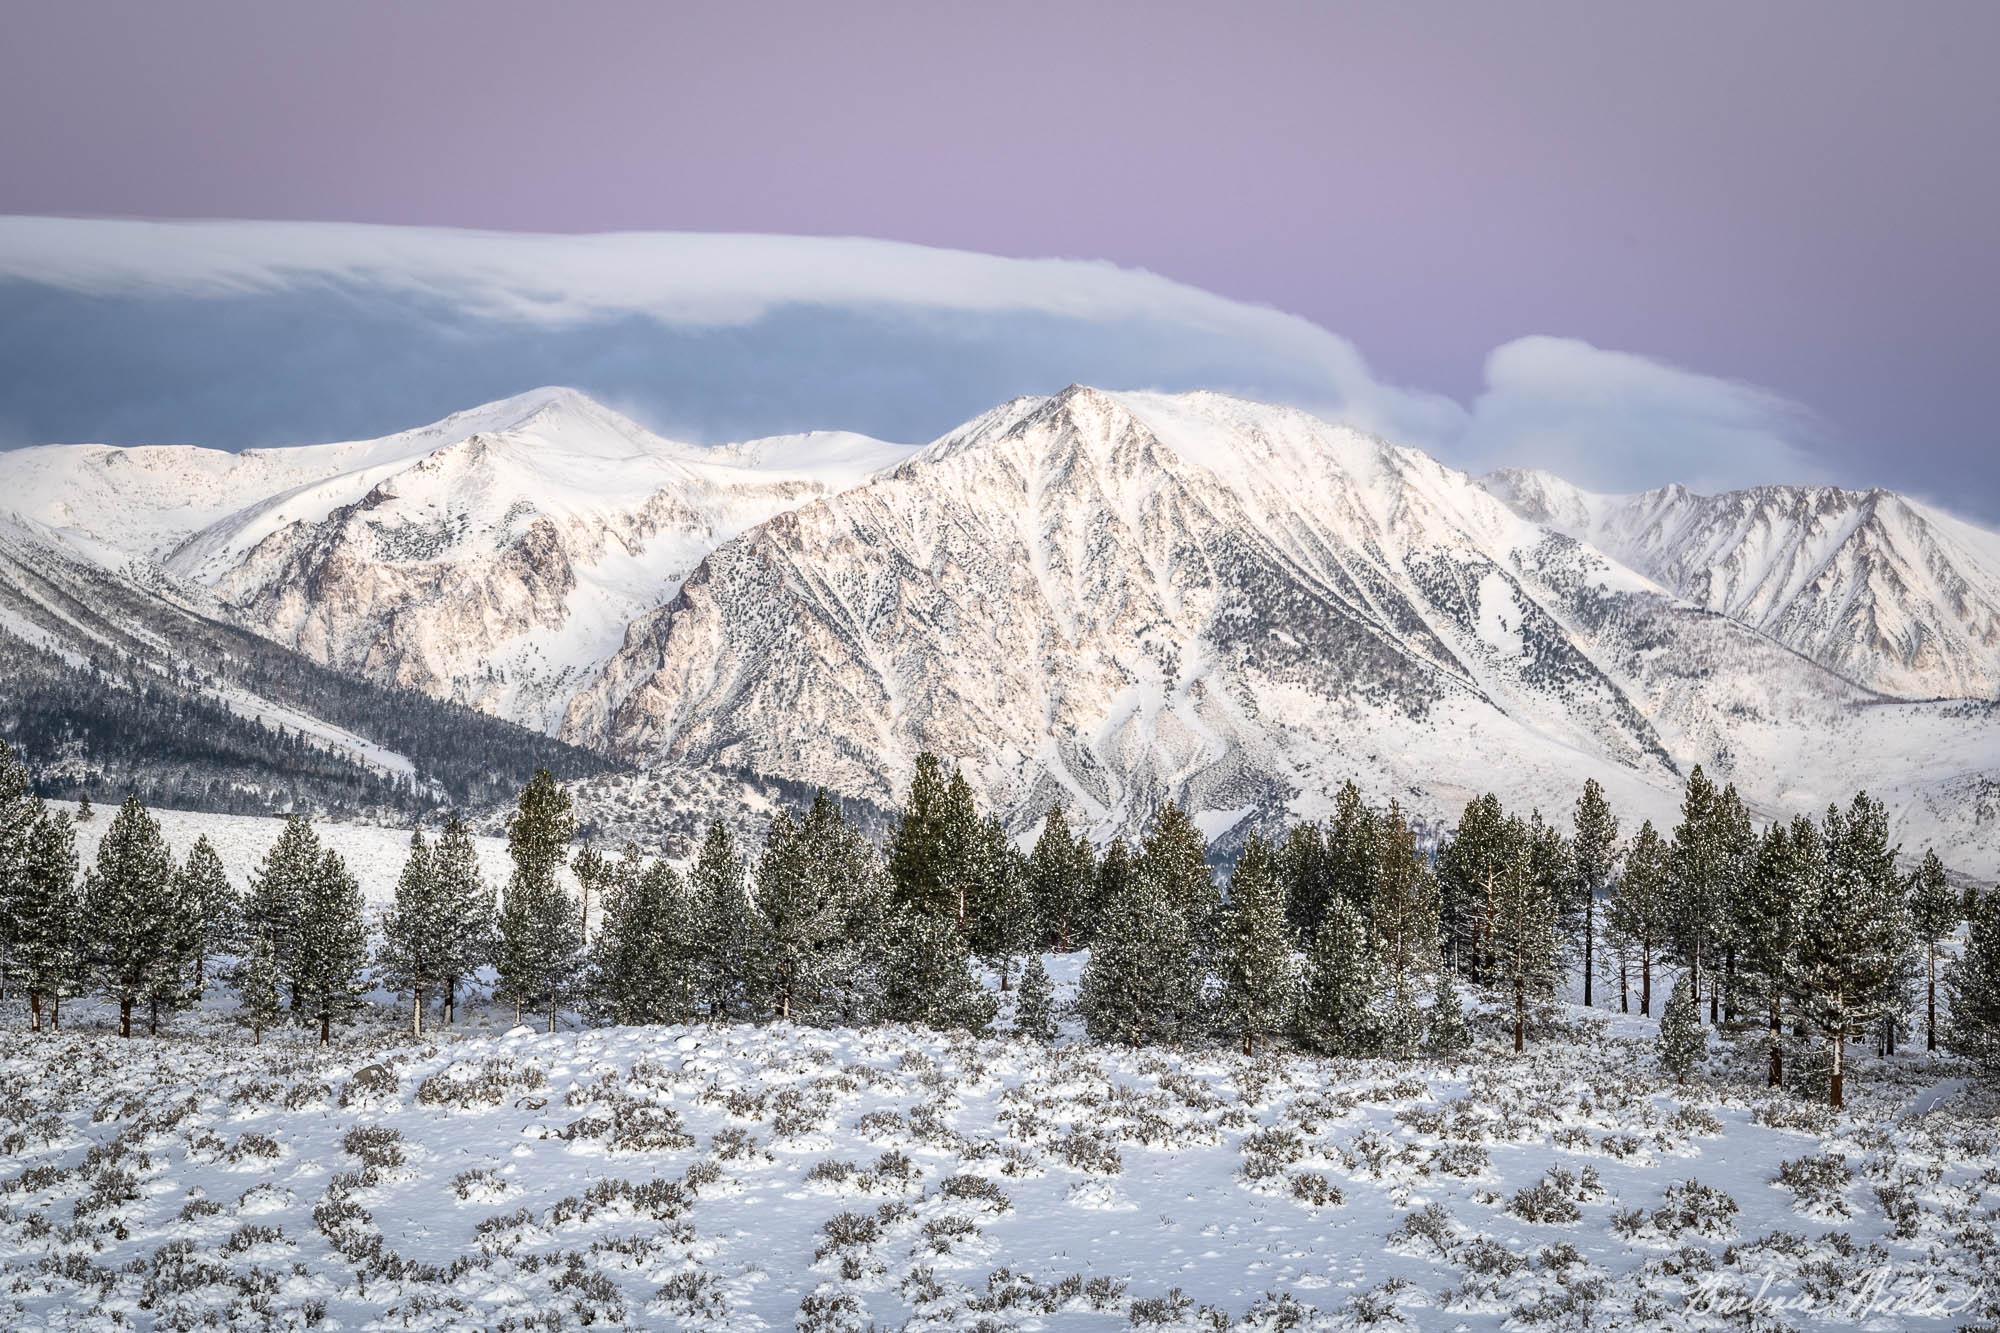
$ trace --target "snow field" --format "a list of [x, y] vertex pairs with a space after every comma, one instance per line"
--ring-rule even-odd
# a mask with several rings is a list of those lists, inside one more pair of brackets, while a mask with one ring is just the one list
[[[327, 1051], [281, 1040], [253, 1049], [204, 1011], [195, 1036], [124, 1042], [98, 1031], [0, 1035], [0, 1320], [12, 1327], [457, 1327], [924, 1328], [1696, 1328], [1720, 1325], [1731, 1298], [1759, 1294], [1769, 1327], [1954, 1328], [2000, 1301], [2000, 1128], [1931, 1060], [1872, 1066], [1842, 1116], [1755, 1087], [1753, 1053], [1720, 1052], [1717, 1079], [1673, 1087], [1656, 1075], [1650, 1021], [1569, 1010], [1544, 1024], [1525, 1058], [1506, 1053], [1497, 1026], [1460, 1066], [1026, 1043], [907, 1029], [647, 1028], [471, 1035], [414, 1044], [381, 1031]], [[1061, 998], [1072, 994], [1080, 956], [1053, 958]]]

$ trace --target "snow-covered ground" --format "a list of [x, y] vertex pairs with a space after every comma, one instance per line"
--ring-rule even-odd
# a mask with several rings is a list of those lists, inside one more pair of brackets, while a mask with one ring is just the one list
[[[0, 1045], [0, 1323], [10, 1327], [170, 1326], [388, 1328], [620, 1326], [742, 1328], [1412, 1327], [1416, 1329], [1786, 1327], [1948, 1328], [1990, 1317], [2000, 1296], [2000, 1133], [1980, 1093], [1925, 1056], [1864, 1064], [1843, 1117], [1755, 1087], [1752, 1053], [1718, 1052], [1709, 1077], [1675, 1088], [1656, 1073], [1649, 1020], [1567, 1010], [1518, 1058], [1494, 1028], [1458, 1067], [1081, 1046], [1073, 1026], [1057, 1049], [903, 1029], [647, 1028], [495, 1032], [507, 1015], [475, 1014], [473, 1031], [413, 1045], [379, 1025], [324, 1053], [287, 1035], [252, 1049], [217, 1010], [176, 1021], [191, 1034], [120, 1042], [86, 1004], [63, 1035], [23, 1033], [12, 1007]], [[1080, 958], [1052, 959], [1060, 996], [1072, 994]], [[1763, 1323], [1729, 1317], [1737, 1294], [1759, 1296]]]

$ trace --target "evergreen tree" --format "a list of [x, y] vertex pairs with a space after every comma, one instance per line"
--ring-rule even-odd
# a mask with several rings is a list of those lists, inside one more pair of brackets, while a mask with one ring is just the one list
[[1517, 853], [1503, 868], [1494, 885], [1492, 937], [1495, 976], [1500, 988], [1512, 995], [1514, 1050], [1524, 1049], [1529, 1001], [1553, 998], [1558, 973], [1559, 953], [1556, 904], [1551, 879], [1537, 874], [1530, 841], [1525, 834], [1516, 839]]
[[979, 815], [969, 780], [956, 767], [947, 783], [938, 822], [936, 847], [945, 909], [950, 914], [960, 935], [970, 940], [983, 931], [982, 915], [989, 910], [988, 892], [997, 879], [989, 858], [994, 846]]
[[1184, 1040], [1199, 1031], [1205, 970], [1180, 897], [1189, 887], [1161, 866], [1167, 857], [1139, 858], [1127, 873], [1122, 844], [1114, 842], [1104, 861], [1113, 896], [1107, 899], [1097, 941], [1081, 978], [1077, 1003], [1092, 1041], [1138, 1045]]
[[1912, 929], [1923, 953], [1926, 1000], [1926, 1046], [1934, 1052], [1937, 1048], [1937, 988], [1939, 945], [1955, 931], [1961, 918], [1962, 901], [1949, 887], [1942, 863], [1933, 850], [1927, 849], [1923, 860], [1912, 876], [1907, 895]]
[[1380, 974], [1385, 985], [1388, 1014], [1384, 1032], [1385, 1045], [1394, 1053], [1408, 1059], [1421, 1036], [1417, 995], [1418, 978], [1439, 964], [1439, 910], [1436, 878], [1417, 847], [1415, 831], [1394, 801], [1376, 821], [1372, 922]]
[[382, 939], [376, 962], [384, 980], [400, 993], [410, 997], [412, 1035], [421, 1039], [426, 996], [435, 988], [441, 988], [457, 950], [456, 927], [445, 900], [434, 854], [419, 830], [412, 834], [410, 850], [396, 888], [394, 900], [382, 921]]
[[244, 906], [245, 929], [250, 939], [262, 939], [267, 945], [275, 968], [290, 990], [289, 1003], [294, 1014], [303, 1013], [303, 1000], [291, 981], [297, 974], [300, 922], [304, 900], [321, 866], [324, 851], [309, 822], [301, 815], [289, 816], [277, 839], [252, 877]]
[[229, 978], [238, 996], [239, 1004], [235, 1016], [237, 1023], [252, 1030], [254, 1044], [260, 1044], [263, 1032], [283, 1021], [286, 1014], [285, 1004], [279, 990], [281, 977], [267, 938], [259, 934], [250, 940], [247, 953], [238, 961]]
[[607, 885], [602, 926], [591, 951], [593, 1009], [617, 1024], [683, 1024], [694, 1018], [699, 997], [698, 940], [695, 903], [677, 872], [662, 860], [643, 867], [633, 859], [602, 878]]
[[368, 961], [367, 936], [360, 886], [337, 853], [325, 850], [299, 904], [297, 944], [290, 981], [303, 1016], [318, 1023], [321, 1045], [331, 1042], [333, 1022], [361, 1008], [364, 993], [363, 974]]
[[174, 871], [171, 854], [155, 821], [136, 797], [128, 797], [100, 843], [95, 865], [87, 874], [83, 893], [88, 955], [92, 959], [98, 987], [119, 1005], [121, 1037], [130, 1037], [132, 1006], [154, 993], [174, 963], [169, 890]]
[[1733, 788], [1719, 792], [1698, 764], [1689, 776], [1681, 809], [1681, 821], [1673, 833], [1669, 849], [1670, 939], [1694, 986], [1697, 1006], [1704, 990], [1709, 994], [1712, 1022], [1719, 1022], [1720, 978], [1708, 975], [1711, 970], [1720, 972], [1726, 941], [1727, 907], [1755, 855], [1754, 833]]
[[9, 913], [13, 945], [9, 981], [27, 992], [33, 1029], [40, 1030], [45, 1009], [59, 1031], [61, 999], [81, 992], [85, 983], [83, 905], [77, 882], [78, 861], [71, 820], [37, 804], [37, 816], [21, 850]]
[[756, 917], [757, 990], [767, 1011], [780, 1021], [810, 1021], [820, 1008], [822, 992], [830, 983], [827, 971], [834, 944], [841, 938], [842, 922], [837, 903], [826, 896], [821, 877], [815, 870], [813, 850], [801, 828], [787, 811], [774, 816], [755, 875]]
[[1830, 1058], [1829, 1105], [1842, 1106], [1846, 1042], [1871, 1019], [1878, 1017], [1885, 990], [1907, 948], [1907, 925], [1903, 917], [1894, 849], [1888, 844], [1887, 821], [1880, 802], [1858, 793], [1846, 813], [1830, 806], [1824, 822], [1825, 868], [1802, 906], [1796, 977], [1805, 1015], [1828, 1041]]
[[1043, 942], [1061, 953], [1086, 945], [1089, 940], [1089, 919], [1096, 870], [1094, 853], [1085, 835], [1071, 831], [1064, 806], [1060, 802], [1050, 808], [1030, 856], [1030, 872], [1035, 909]]
[[1129, 845], [1122, 836], [1115, 836], [1098, 861], [1090, 913], [1091, 948], [1095, 948], [1113, 914], [1113, 904], [1123, 901], [1129, 889], [1133, 870], [1133, 856]]
[[896, 920], [891, 964], [886, 971], [882, 1013], [890, 1021], [917, 1024], [941, 1030], [986, 1031], [996, 1011], [997, 1001], [971, 975], [969, 951], [953, 917], [921, 912], [905, 912]]
[[1802, 904], [1808, 899], [1823, 870], [1820, 837], [1811, 820], [1800, 818], [1789, 825], [1775, 824], [1764, 834], [1750, 879], [1732, 906], [1732, 935], [1739, 943], [1747, 988], [1761, 999], [1765, 1012], [1768, 1052], [1768, 1086], [1782, 1087], [1787, 998], [1792, 990]]
[[1306, 821], [1289, 826], [1277, 849], [1274, 868], [1285, 896], [1287, 916], [1296, 937], [1309, 948], [1329, 910], [1336, 893], [1325, 829], [1316, 822]]
[[1597, 935], [1596, 905], [1598, 898], [1609, 890], [1618, 867], [1619, 824], [1598, 781], [1589, 778], [1575, 807], [1570, 848], [1570, 869], [1573, 876], [1569, 900], [1582, 908], [1580, 928], [1583, 963], [1583, 1003], [1587, 1008], [1594, 1004], [1595, 946]]
[[1706, 1038], [1690, 978], [1684, 973], [1676, 982], [1670, 994], [1658, 1036], [1658, 1053], [1663, 1068], [1678, 1082], [1684, 1082], [1706, 1054]]
[[1185, 933], [1195, 951], [1195, 967], [1205, 970], [1211, 959], [1221, 902], [1207, 859], [1207, 841], [1182, 807], [1170, 802], [1162, 805], [1150, 820], [1134, 864], [1134, 874], [1147, 879], [1169, 908], [1180, 915]]
[[1453, 967], [1477, 984], [1484, 984], [1491, 970], [1497, 885], [1503, 872], [1519, 855], [1520, 822], [1506, 818], [1499, 799], [1488, 793], [1469, 802], [1438, 858], [1437, 871], [1440, 886], [1443, 939]]
[[1031, 955], [1024, 969], [1016, 1000], [1014, 1030], [1016, 1034], [1045, 1045], [1052, 1043], [1057, 1035], [1052, 981], [1039, 954]]
[[229, 881], [218, 854], [204, 835], [198, 837], [178, 873], [177, 899], [189, 913], [193, 940], [193, 998], [199, 1001], [205, 988], [207, 959], [237, 948], [242, 929], [243, 903]]
[[1943, 1044], [1947, 1050], [1972, 1064], [1982, 1079], [2000, 1080], [2000, 893], [1989, 892], [1979, 899], [1969, 920], [1967, 942], [1961, 957], [1945, 969], [1945, 987], [1950, 1009], [1943, 1030]]
[[1651, 1016], [1652, 964], [1671, 929], [1673, 907], [1668, 847], [1648, 821], [1643, 823], [1626, 854], [1624, 873], [1607, 908], [1607, 929], [1616, 936], [1621, 948], [1637, 959], [1640, 967], [1640, 1014]]
[[594, 903], [602, 910], [614, 876], [614, 862], [597, 852], [587, 840], [570, 861], [570, 870], [578, 886], [578, 926], [580, 938], [587, 949], [591, 941], [592, 908]]
[[436, 844], [430, 850], [430, 865], [437, 901], [445, 919], [448, 948], [440, 978], [443, 992], [443, 1021], [448, 1025], [455, 1021], [459, 994], [481, 968], [496, 962], [498, 947], [498, 921], [493, 896], [482, 875], [469, 827], [456, 813], [447, 818]]
[[971, 938], [981, 957], [998, 971], [1001, 991], [1009, 990], [1013, 960], [1037, 947], [1040, 936], [1031, 865], [1013, 846], [999, 818], [989, 818], [984, 825], [985, 843], [982, 859], [987, 879], [979, 897], [984, 907]]
[[81, 794], [74, 813], [74, 822], [79, 825], [90, 822], [94, 818], [95, 812], [87, 794]]
[[1349, 779], [1336, 793], [1333, 813], [1325, 825], [1325, 874], [1332, 897], [1348, 902], [1372, 928], [1380, 846], [1380, 832], [1374, 812], [1367, 807], [1358, 787]]
[[710, 826], [688, 877], [694, 916], [696, 973], [705, 1012], [712, 1021], [723, 1022], [748, 1016], [752, 983], [749, 967], [755, 928], [743, 861], [728, 828], [718, 820]]
[[1303, 1045], [1327, 1055], [1365, 1055], [1373, 1052], [1380, 1037], [1377, 1014], [1382, 989], [1374, 951], [1369, 944], [1366, 925], [1358, 908], [1340, 896], [1332, 899], [1306, 958], [1303, 995], [1297, 1011], [1296, 1034]]
[[1442, 967], [1438, 971], [1436, 995], [1428, 1015], [1426, 1047], [1431, 1054], [1453, 1063], [1471, 1048], [1472, 1038], [1461, 1001], [1455, 986], [1451, 969]]
[[517, 1017], [529, 1006], [546, 1014], [548, 1031], [555, 1032], [561, 1004], [574, 993], [581, 969], [583, 944], [580, 914], [558, 879], [576, 826], [569, 795], [546, 769], [540, 769], [524, 790], [508, 825], [508, 849], [514, 868], [502, 899], [499, 927], [498, 967], [502, 989], [515, 1006]]
[[22, 880], [29, 840], [41, 813], [33, 793], [28, 771], [9, 745], [0, 740], [0, 981], [4, 981], [15, 970], [14, 953], [18, 946], [18, 925], [13, 916], [27, 889]]
[[924, 750], [916, 758], [911, 788], [901, 817], [891, 835], [887, 866], [893, 905], [900, 911], [939, 915], [956, 914], [940, 847], [945, 800], [946, 782], [941, 762], [936, 754]]
[[1240, 1036], [1244, 1055], [1255, 1055], [1259, 1040], [1285, 1028], [1296, 1000], [1297, 980], [1292, 958], [1293, 944], [1269, 843], [1254, 835], [1245, 843], [1234, 870], [1221, 925], [1222, 1005], [1224, 1026]]
[[856, 828], [847, 822], [838, 804], [823, 790], [817, 792], [798, 828], [815, 890], [832, 908], [832, 931], [819, 963], [822, 980], [812, 1021], [860, 1024], [873, 1021], [883, 1005], [887, 970], [892, 964], [894, 923], [887, 877], [877, 848]]

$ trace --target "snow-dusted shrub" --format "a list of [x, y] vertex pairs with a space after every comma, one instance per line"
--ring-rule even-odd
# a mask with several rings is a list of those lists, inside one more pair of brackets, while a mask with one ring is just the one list
[[1344, 1196], [1341, 1190], [1330, 1182], [1323, 1174], [1315, 1172], [1300, 1172], [1292, 1175], [1288, 1183], [1288, 1190], [1292, 1198], [1310, 1207], [1319, 1208], [1338, 1206], [1344, 1203]]
[[1633, 1209], [1619, 1212], [1611, 1219], [1614, 1233], [1628, 1239], [1644, 1239], [1672, 1242], [1689, 1233], [1715, 1240], [1727, 1239], [1735, 1235], [1740, 1208], [1732, 1197], [1720, 1190], [1691, 1179], [1669, 1185], [1665, 1190], [1662, 1204], [1654, 1210]]
[[477, 1109], [500, 1106], [511, 1094], [537, 1092], [547, 1087], [547, 1076], [539, 1067], [518, 1065], [510, 1059], [495, 1057], [474, 1068], [456, 1064], [423, 1080], [415, 1095], [420, 1105], [468, 1109]]
[[1819, 1137], [1829, 1135], [1837, 1125], [1838, 1115], [1824, 1104], [1788, 1098], [1774, 1097], [1758, 1103], [1753, 1112], [1753, 1119], [1759, 1124], [1774, 1128], [1795, 1131]]
[[958, 1214], [943, 1214], [925, 1221], [921, 1229], [923, 1243], [931, 1253], [941, 1256], [954, 1254], [961, 1244], [980, 1235], [980, 1229], [974, 1219]]
[[1828, 1153], [1789, 1159], [1782, 1161], [1774, 1182], [1794, 1194], [1794, 1206], [1807, 1214], [1829, 1218], [1844, 1219], [1853, 1216], [1853, 1210], [1844, 1195], [1855, 1178], [1842, 1153]]
[[727, 1305], [719, 1280], [707, 1270], [695, 1268], [674, 1275], [661, 1284], [653, 1300], [659, 1312], [674, 1320], [704, 1322], [721, 1320], [727, 1313]]
[[1583, 1185], [1575, 1174], [1562, 1167], [1550, 1168], [1539, 1183], [1517, 1190], [1506, 1207], [1509, 1213], [1526, 1221], [1550, 1225], [1570, 1225], [1582, 1219], [1578, 1201], [1583, 1192]]
[[1159, 1297], [1134, 1298], [1130, 1303], [1127, 1315], [1130, 1325], [1137, 1328], [1177, 1326], [1188, 1320], [1195, 1312], [1196, 1302], [1176, 1286]]
[[979, 1204], [995, 1213], [1003, 1213], [1012, 1210], [1012, 1200], [990, 1180], [983, 1177], [964, 1175], [955, 1175], [940, 1182], [939, 1191], [943, 1197], [957, 1201]]
[[1435, 1171], [1448, 1176], [1470, 1179], [1484, 1175], [1491, 1166], [1490, 1152], [1481, 1144], [1465, 1142], [1446, 1142], [1433, 1153], [1430, 1164]]
[[868, 1327], [865, 1309], [855, 1294], [828, 1283], [806, 1296], [801, 1303], [795, 1319], [795, 1333], [860, 1333]]
[[1448, 1258], [1456, 1239], [1454, 1224], [1444, 1205], [1432, 1202], [1406, 1215], [1387, 1236], [1389, 1248], [1393, 1251], [1425, 1257]]
[[378, 1169], [396, 1168], [404, 1165], [406, 1159], [401, 1134], [396, 1129], [385, 1126], [357, 1126], [346, 1133], [342, 1140], [343, 1151], [363, 1162], [365, 1166]]
[[1090, 1131], [1078, 1130], [1067, 1134], [1050, 1145], [1051, 1154], [1073, 1170], [1096, 1175], [1117, 1175], [1123, 1172], [1123, 1160], [1116, 1147], [1100, 1135]]
[[384, 1062], [363, 1066], [352, 1074], [341, 1091], [340, 1102], [341, 1107], [376, 1104], [393, 1098], [398, 1089], [399, 1079], [393, 1068]]

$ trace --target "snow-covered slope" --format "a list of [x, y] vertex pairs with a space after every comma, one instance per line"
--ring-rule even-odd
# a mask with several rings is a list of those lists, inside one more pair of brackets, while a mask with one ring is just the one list
[[1903, 496], [1881, 490], [1853, 491], [1823, 486], [1770, 486], [1703, 497], [1677, 485], [1626, 497], [1589, 494], [1544, 471], [1508, 470], [1484, 478], [1484, 484], [1526, 517], [1558, 528], [1598, 547], [1697, 604], [1748, 624], [1860, 683], [1903, 698], [1992, 698], [2000, 694], [2000, 538]]
[[1475, 481], [1428, 458], [1300, 413], [1207, 394], [1167, 397], [1076, 388], [998, 408], [867, 484], [783, 515], [718, 548], [662, 609], [634, 624], [620, 653], [571, 706], [564, 734], [639, 761], [734, 765], [883, 799], [924, 747], [969, 761], [995, 805], [1028, 819], [1059, 792], [1109, 830], [1134, 826], [1163, 798], [1185, 802], [1217, 833], [1284, 810], [1313, 814], [1345, 778], [1441, 820], [1481, 789], [1560, 813], [1585, 775], [1599, 777], [1628, 810], [1663, 816], [1693, 762], [1742, 780], [1749, 798], [1774, 810], [1834, 790], [2000, 770], [2000, 732], [1989, 717], [1924, 722], [1748, 628], [1693, 607], [1588, 546], [1502, 506]]

